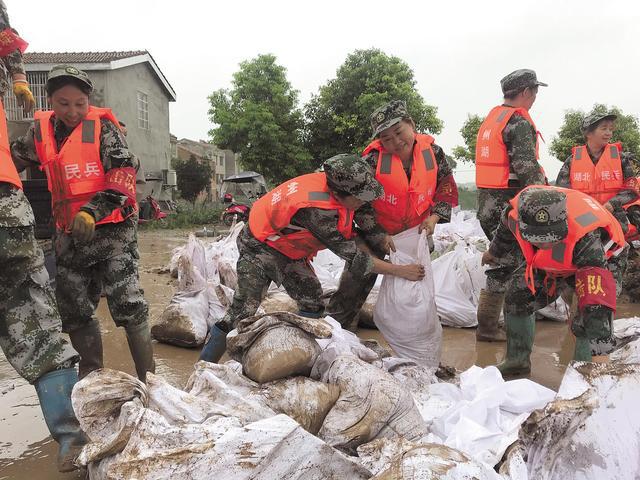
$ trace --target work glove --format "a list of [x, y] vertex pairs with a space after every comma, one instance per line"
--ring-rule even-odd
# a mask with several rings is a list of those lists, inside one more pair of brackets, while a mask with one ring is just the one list
[[71, 229], [71, 235], [75, 240], [86, 243], [92, 240], [95, 232], [95, 219], [90, 213], [83, 211], [79, 211], [74, 218]]
[[32, 111], [35, 106], [35, 100], [33, 95], [26, 80], [13, 80], [13, 92], [17, 99], [18, 105], [22, 107], [25, 115]]

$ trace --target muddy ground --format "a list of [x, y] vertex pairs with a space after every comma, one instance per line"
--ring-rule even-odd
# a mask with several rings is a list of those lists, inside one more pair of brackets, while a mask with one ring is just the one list
[[[31, 480], [35, 479], [50, 480], [84, 478], [80, 473], [60, 474], [56, 471], [55, 462], [57, 447], [48, 434], [33, 387], [19, 378], [0, 351], [0, 479]], [[185, 243], [188, 232], [160, 231], [146, 231], [140, 233], [141, 282], [150, 306], [151, 320], [157, 318], [173, 294], [173, 282], [168, 275], [156, 273], [158, 269], [167, 265], [173, 248]], [[556, 390], [573, 351], [573, 341], [565, 324], [549, 321], [538, 321], [537, 326], [531, 379]], [[502, 358], [503, 344], [475, 343], [475, 329], [462, 329], [444, 328], [443, 363], [463, 370], [474, 364], [485, 366], [495, 364]], [[158, 373], [176, 386], [183, 386], [190, 375], [199, 351], [155, 343], [154, 347]], [[104, 300], [97, 311], [101, 320], [106, 366], [135, 374], [123, 330], [114, 327]], [[617, 317], [637, 315], [640, 311], [640, 305], [624, 304], [618, 307]], [[360, 330], [359, 336], [381, 339], [378, 332], [373, 330]]]

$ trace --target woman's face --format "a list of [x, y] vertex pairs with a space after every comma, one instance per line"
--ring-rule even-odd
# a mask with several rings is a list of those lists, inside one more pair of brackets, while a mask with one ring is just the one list
[[587, 141], [592, 145], [598, 148], [602, 148], [608, 144], [611, 141], [613, 133], [615, 129], [615, 121], [610, 119], [606, 119], [599, 122], [596, 129], [586, 134]]
[[69, 128], [74, 128], [84, 119], [88, 112], [89, 106], [89, 99], [88, 95], [74, 85], [67, 85], [58, 89], [49, 97], [49, 101], [56, 116], [59, 119]]
[[412, 155], [415, 138], [415, 132], [413, 122], [405, 120], [403, 120], [398, 123], [384, 130], [380, 133], [379, 137], [384, 148], [391, 154], [396, 155], [402, 158], [407, 158]]

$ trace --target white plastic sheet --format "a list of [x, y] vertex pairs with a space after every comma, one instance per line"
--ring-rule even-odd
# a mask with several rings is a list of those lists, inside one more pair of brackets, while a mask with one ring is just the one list
[[402, 264], [421, 263], [425, 269], [425, 276], [423, 280], [414, 282], [395, 276], [384, 276], [379, 292], [374, 313], [374, 322], [397, 356], [410, 359], [426, 366], [437, 366], [440, 360], [442, 337], [442, 328], [437, 318], [433, 277], [430, 258], [425, 233], [418, 234], [418, 226], [392, 237], [397, 251], [391, 253], [391, 263]]

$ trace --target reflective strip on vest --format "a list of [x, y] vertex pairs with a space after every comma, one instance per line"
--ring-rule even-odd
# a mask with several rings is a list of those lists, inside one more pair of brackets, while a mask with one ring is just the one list
[[422, 154], [425, 162], [425, 166], [426, 170], [433, 170], [434, 166], [434, 160], [431, 153], [431, 150], [427, 149], [422, 151]]
[[582, 152], [584, 148], [585, 147], [581, 147], [581, 148], [576, 149], [575, 155], [575, 159], [577, 160], [581, 160], [582, 158]]
[[560, 243], [555, 245], [552, 247], [552, 259], [559, 263], [563, 262], [566, 249], [566, 244], [564, 243]]
[[610, 145], [610, 155], [612, 159], [617, 159], [619, 155], [618, 149], [616, 145]]
[[82, 130], [81, 139], [82, 143], [91, 143], [91, 144], [95, 143], [95, 120], [86, 120], [86, 119], [82, 121]]
[[586, 227], [596, 222], [597, 222], [598, 219], [595, 214], [591, 212], [587, 212], [575, 218], [575, 221], [581, 225], [581, 226]]
[[330, 200], [330, 196], [329, 192], [316, 191], [312, 191], [308, 193], [308, 199], [311, 201], [326, 201]]
[[504, 109], [499, 115], [496, 120], [496, 123], [501, 123], [504, 119], [507, 114], [508, 114], [508, 110], [506, 109]]
[[392, 155], [388, 153], [384, 153], [382, 156], [380, 170], [380, 174], [391, 174], [392, 164]]

